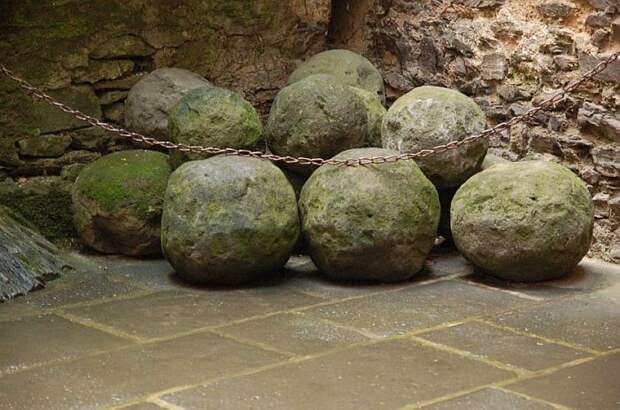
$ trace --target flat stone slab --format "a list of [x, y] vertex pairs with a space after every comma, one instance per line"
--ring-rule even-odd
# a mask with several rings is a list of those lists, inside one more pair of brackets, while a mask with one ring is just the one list
[[209, 288], [190, 286], [178, 280], [170, 266], [163, 260], [72, 255], [77, 269], [50, 283], [48, 288], [0, 305], [0, 407], [10, 409], [122, 408], [131, 410], [229, 408], [309, 409], [390, 408], [547, 410], [553, 408], [605, 409], [618, 407], [620, 356], [620, 267], [585, 259], [574, 273], [559, 281], [527, 285], [493, 281], [480, 274], [458, 254], [443, 250], [434, 252], [419, 277], [399, 284], [338, 283], [324, 279], [307, 257], [292, 257], [284, 271], [265, 282], [239, 288]]

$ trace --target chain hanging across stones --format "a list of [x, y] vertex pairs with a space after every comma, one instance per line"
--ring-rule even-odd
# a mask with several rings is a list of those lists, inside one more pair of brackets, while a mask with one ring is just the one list
[[533, 119], [537, 113], [555, 106], [583, 83], [592, 79], [603, 71], [620, 57], [620, 52], [616, 52], [607, 57], [586, 73], [537, 105], [524, 113], [504, 122], [498, 124], [479, 133], [471, 135], [461, 140], [454, 141], [428, 149], [386, 156], [363, 157], [354, 159], [331, 159], [283, 156], [244, 149], [224, 148], [184, 144], [158, 140], [102, 121], [72, 108], [57, 100], [18, 76], [0, 62], [0, 73], [16, 83], [26, 94], [30, 95], [33, 99], [43, 101], [80, 120], [94, 126], [141, 144], [175, 150], [188, 153], [216, 155], [223, 154], [245, 157], [250, 157], [291, 164], [319, 166], [328, 165], [360, 166], [417, 159], [441, 153], [467, 145], [509, 129], [519, 123]]

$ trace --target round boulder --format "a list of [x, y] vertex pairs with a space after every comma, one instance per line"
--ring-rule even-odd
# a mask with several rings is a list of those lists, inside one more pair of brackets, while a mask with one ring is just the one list
[[326, 74], [334, 76], [342, 83], [348, 85], [364, 89], [379, 97], [381, 102], [385, 104], [385, 90], [382, 75], [369, 60], [362, 56], [348, 50], [336, 49], [319, 53], [310, 58], [300, 65], [291, 75], [288, 83], [292, 84], [312, 75], [321, 74]]
[[370, 92], [360, 88], [355, 87], [351, 87], [351, 90], [355, 92], [360, 98], [366, 107], [368, 124], [367, 139], [367, 145], [371, 147], [381, 147], [381, 130], [383, 119], [387, 111], [377, 96]]
[[74, 222], [81, 241], [90, 247], [102, 253], [132, 255], [150, 255], [160, 253], [160, 222], [165, 190], [171, 170], [167, 155], [156, 151], [132, 150], [109, 154], [86, 166], [80, 173], [72, 189], [72, 200], [74, 212]]
[[[436, 239], [440, 208], [437, 191], [412, 160], [357, 167], [348, 167], [325, 165], [319, 168], [304, 185], [299, 203], [302, 220], [302, 232], [313, 261], [323, 273], [337, 280], [367, 280], [389, 282], [405, 280], [415, 275], [421, 268]], [[334, 158], [356, 158], [395, 154], [395, 151], [373, 148], [365, 148], [345, 151]]]
[[[348, 86], [340, 84], [332, 76], [318, 75], [308, 77], [284, 88], [278, 94], [271, 108], [267, 129], [268, 144], [272, 151], [278, 155], [329, 158], [344, 150], [366, 145], [368, 120], [366, 109], [362, 101]], [[298, 166], [290, 168], [307, 175], [313, 171], [313, 167]]]
[[[390, 108], [384, 118], [382, 129], [382, 144], [385, 148], [397, 150], [401, 152], [413, 152], [448, 143], [457, 140], [462, 140], [472, 134], [482, 131], [486, 125], [485, 115], [477, 104], [470, 98], [455, 90], [431, 86], [423, 86], [415, 89], [398, 99]], [[487, 152], [488, 142], [485, 138], [446, 152], [425, 157], [416, 160], [425, 175], [440, 189], [457, 187], [478, 171]]]
[[486, 273], [503, 279], [517, 281], [540, 281], [554, 279], [570, 273], [588, 251], [592, 239], [593, 219], [593, 203], [586, 185], [568, 169], [560, 165], [543, 161], [524, 161], [516, 163], [497, 164], [469, 179], [457, 192], [452, 202], [451, 215], [451, 229], [455, 244], [464, 256]]
[[[184, 96], [170, 112], [169, 121], [169, 133], [171, 141], [193, 145], [210, 146], [221, 148], [229, 147], [239, 149], [255, 149], [262, 137], [263, 129], [259, 116], [252, 105], [237, 93], [217, 87], [197, 89]], [[183, 161], [203, 159], [209, 156], [195, 153], [183, 153], [179, 151], [172, 151], [171, 156], [173, 166], [177, 168]]]
[[258, 159], [227, 156], [217, 156], [205, 160], [188, 162], [179, 167], [172, 175], [166, 192], [161, 231], [163, 253], [180, 277], [190, 282], [234, 285], [271, 273], [284, 266], [297, 242], [300, 228], [295, 193], [282, 171], [270, 162]]
[[209, 88], [214, 86], [199, 75], [183, 69], [175, 68], [160, 68], [147, 75], [131, 88], [125, 103], [125, 125], [132, 130], [142, 133], [148, 136], [168, 140], [168, 114], [174, 105], [185, 95], [192, 90], [205, 87]]

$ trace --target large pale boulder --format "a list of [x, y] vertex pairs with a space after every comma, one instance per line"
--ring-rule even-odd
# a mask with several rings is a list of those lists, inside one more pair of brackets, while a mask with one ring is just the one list
[[132, 150], [109, 154], [90, 164], [81, 171], [73, 187], [72, 198], [74, 213], [74, 223], [81, 241], [88, 246], [102, 253], [132, 255], [151, 255], [160, 253], [160, 222], [165, 190], [171, 170], [167, 155], [159, 152], [142, 150]]
[[289, 78], [289, 84], [292, 84], [312, 75], [321, 74], [327, 74], [335, 77], [344, 84], [364, 89], [372, 93], [379, 98], [382, 103], [385, 103], [385, 90], [382, 75], [372, 63], [366, 58], [349, 50], [337, 49], [321, 52], [308, 59], [303, 63], [293, 72]]
[[[324, 165], [313, 174], [303, 187], [299, 203], [302, 220], [302, 231], [312, 259], [322, 272], [336, 280], [369, 280], [387, 282], [405, 280], [415, 275], [421, 268], [436, 239], [440, 210], [437, 191], [412, 160], [399, 162], [353, 167]], [[395, 151], [373, 148], [347, 150], [334, 158], [356, 158], [395, 154]]]
[[181, 278], [194, 283], [237, 284], [270, 274], [284, 266], [297, 242], [299, 235], [299, 218], [294, 190], [281, 170], [270, 162], [258, 159], [227, 156], [217, 156], [204, 160], [185, 163], [172, 174], [166, 193], [162, 223], [162, 248], [165, 256]]
[[160, 68], [147, 75], [132, 87], [125, 102], [125, 125], [132, 130], [142, 133], [148, 136], [168, 140], [168, 114], [181, 98], [191, 91], [198, 88], [209, 88], [213, 86], [210, 82], [197, 74], [180, 68]]
[[[368, 119], [365, 105], [360, 98], [351, 88], [336, 81], [333, 76], [323, 75], [315, 75], [303, 79], [282, 89], [278, 94], [272, 106], [267, 127], [267, 136], [268, 144], [272, 151], [278, 155], [329, 158], [344, 150], [364, 146], [367, 142]], [[296, 171], [307, 174], [313, 171], [313, 167], [294, 167]]]
[[451, 213], [451, 229], [455, 244], [465, 257], [485, 272], [503, 279], [519, 281], [541, 281], [557, 278], [570, 273], [589, 250], [592, 237], [593, 221], [593, 203], [585, 183], [565, 167], [554, 163], [542, 161], [525, 161], [516, 163], [497, 164], [469, 179], [457, 192], [452, 202]]
[[[455, 90], [431, 86], [422, 86], [414, 89], [397, 100], [390, 108], [384, 118], [382, 128], [382, 147], [403, 152], [413, 152], [434, 147], [465, 138], [484, 129], [486, 122], [484, 113], [472, 99]], [[479, 170], [487, 151], [488, 142], [485, 138], [443, 153], [431, 155], [416, 160], [423, 172], [439, 189], [456, 188]]]

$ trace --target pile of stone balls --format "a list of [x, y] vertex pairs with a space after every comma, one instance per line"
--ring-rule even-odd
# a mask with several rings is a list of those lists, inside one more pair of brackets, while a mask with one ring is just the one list
[[[356, 167], [325, 165], [317, 168], [289, 164], [282, 168], [266, 160], [222, 155], [209, 158], [173, 150], [169, 156], [155, 151], [137, 150], [113, 153], [87, 166], [77, 179], [73, 194], [76, 227], [84, 244], [102, 252], [135, 255], [163, 253], [183, 279], [196, 283], [237, 284], [266, 276], [281, 269], [295, 249], [304, 248], [324, 275], [341, 280], [403, 281], [419, 273], [441, 229], [445, 237], [451, 234], [456, 247], [483, 272], [508, 280], [533, 281], [552, 279], [571, 272], [590, 247], [593, 223], [593, 205], [586, 185], [569, 170], [554, 163], [535, 161], [512, 163], [488, 156], [486, 139], [415, 161], [404, 161]], [[265, 130], [253, 106], [237, 93], [217, 87], [189, 71], [171, 68], [156, 70], [132, 88], [127, 100], [126, 126], [158, 138], [198, 145], [254, 149], [266, 146], [273, 153], [284, 156], [358, 158], [416, 151], [463, 138], [486, 128], [485, 115], [473, 100], [455, 90], [428, 86], [419, 87], [398, 99], [386, 112], [383, 77], [366, 58], [346, 50], [331, 50], [314, 56], [302, 64], [275, 98]]]

